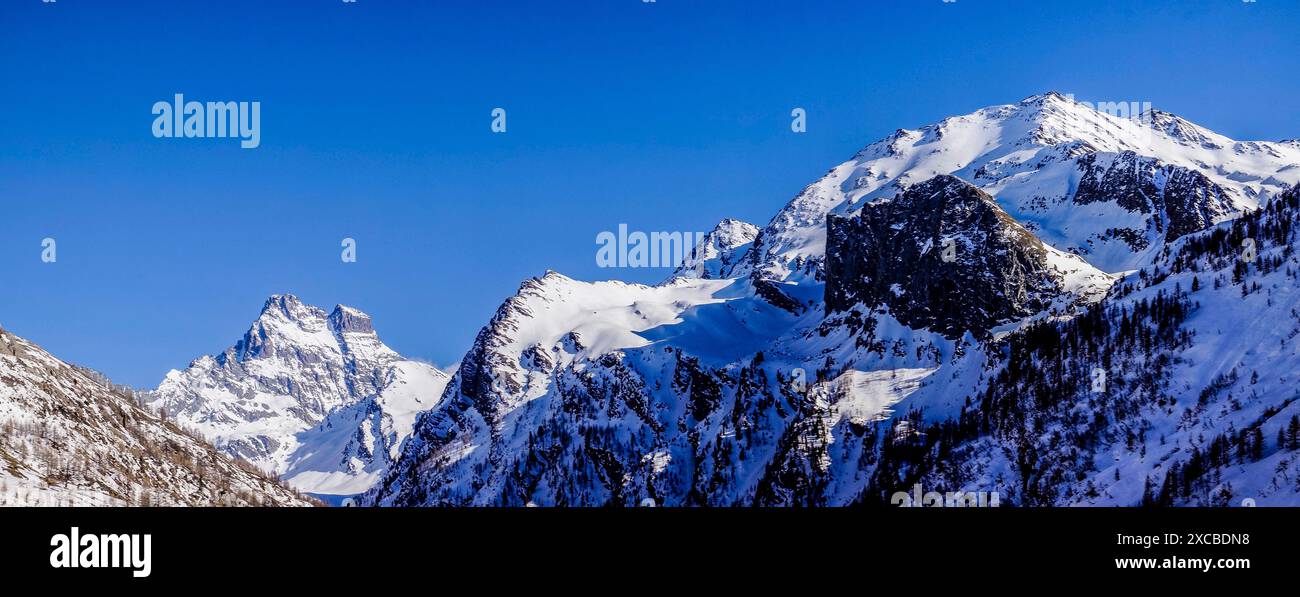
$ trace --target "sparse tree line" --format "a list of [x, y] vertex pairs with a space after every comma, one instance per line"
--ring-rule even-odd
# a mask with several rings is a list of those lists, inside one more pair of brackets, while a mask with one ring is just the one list
[[[1152, 266], [1115, 285], [1104, 304], [1093, 306], [1068, 322], [1037, 321], [995, 345], [994, 375], [982, 396], [970, 399], [958, 419], [927, 426], [917, 412], [890, 420], [880, 442], [880, 461], [860, 502], [882, 505], [894, 489], [937, 476], [955, 487], [970, 479], [972, 471], [964, 469], [962, 454], [986, 439], [985, 447], [999, 447], [1016, 466], [1019, 478], [1012, 502], [1024, 505], [1048, 505], [1101, 495], [1094, 481], [1098, 451], [1116, 443], [1144, 457], [1151, 425], [1142, 414], [1153, 408], [1172, 415], [1176, 402], [1167, 389], [1171, 366], [1178, 363], [1177, 353], [1194, 343], [1193, 334], [1181, 326], [1200, 305], [1193, 299], [1207, 277], [1216, 289], [1239, 284], [1243, 298], [1263, 291], [1257, 277], [1279, 271], [1296, 280], [1295, 222], [1300, 209], [1300, 191], [1292, 190], [1258, 210], [1208, 232], [1188, 237], [1173, 249], [1166, 247]], [[1280, 428], [1271, 447], [1265, 439], [1261, 426], [1277, 414], [1276, 405], [1248, 428], [1226, 432], [1208, 441], [1197, 439], [1186, 460], [1173, 462], [1161, 479], [1147, 479], [1142, 504], [1167, 506], [1193, 502], [1226, 506], [1232, 498], [1232, 488], [1220, 480], [1220, 469], [1233, 464], [1257, 462], [1275, 452], [1300, 450], [1300, 416]], [[1183, 415], [1183, 425], [1191, 425], [1211, 397], [1238, 381], [1236, 370], [1215, 379]], [[1194, 273], [1189, 290], [1176, 283], [1172, 292], [1158, 291], [1155, 296], [1120, 305], [1115, 302], [1185, 271]], [[1290, 457], [1278, 463], [1277, 479], [1288, 480]], [[1095, 380], [1097, 370], [1104, 372], [1103, 389], [1099, 392]], [[1235, 410], [1244, 406], [1230, 395], [1226, 405]], [[1083, 496], [1075, 495], [1070, 486], [1081, 482]], [[1252, 386], [1259, 374], [1251, 372]], [[1291, 481], [1300, 490], [1300, 478]]]

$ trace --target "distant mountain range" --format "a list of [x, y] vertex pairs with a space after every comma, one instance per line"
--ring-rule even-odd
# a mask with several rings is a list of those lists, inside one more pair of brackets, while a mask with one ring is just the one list
[[664, 505], [835, 505], [885, 502], [921, 483], [929, 491], [999, 492], [1002, 505], [1208, 504], [1248, 498], [1260, 503], [1300, 503], [1294, 434], [1298, 315], [1294, 222], [1300, 151], [1297, 142], [1238, 142], [1161, 111], [1123, 120], [1050, 92], [893, 135], [868, 146], [809, 186], [755, 234], [735, 222], [724, 222], [706, 268], [683, 268], [659, 286], [577, 281], [553, 272], [525, 282], [481, 332], [436, 407], [421, 416], [398, 461], [365, 499], [377, 505], [636, 505], [648, 499]]
[[[1295, 372], [1300, 370], [1300, 287], [1295, 224], [1300, 215], [1300, 142], [1237, 142], [1168, 113], [1153, 111], [1127, 120], [1050, 93], [895, 133], [870, 145], [798, 194], [763, 227], [729, 219], [720, 223], [660, 285], [578, 281], [553, 272], [525, 281], [480, 332], [453, 375], [401, 356], [380, 342], [367, 315], [345, 306], [326, 312], [288, 295], [272, 296], [240, 342], [167, 375], [158, 388], [127, 401], [106, 383], [67, 366], [36, 368], [0, 349], [0, 405], [32, 403], [58, 384], [60, 397], [94, 410], [98, 401], [125, 400], [136, 419], [191, 429], [253, 467], [226, 471], [245, 499], [297, 504], [295, 495], [248, 472], [260, 468], [304, 492], [380, 505], [580, 506], [657, 504], [677, 506], [889, 504], [894, 493], [913, 490], [997, 492], [1003, 505], [1220, 505], [1248, 498], [1261, 505], [1300, 503], [1300, 418]], [[51, 470], [4, 449], [26, 484]], [[51, 484], [64, 499], [78, 501], [93, 476]], [[212, 500], [188, 482], [163, 490], [177, 502]], [[29, 389], [17, 393], [7, 379], [22, 367]], [[116, 504], [114, 490], [82, 501]]]

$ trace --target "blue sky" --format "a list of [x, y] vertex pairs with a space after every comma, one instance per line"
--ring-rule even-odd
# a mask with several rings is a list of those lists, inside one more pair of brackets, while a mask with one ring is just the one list
[[[96, 0], [8, 0], [0, 9], [0, 324], [73, 362], [99, 369], [121, 383], [153, 387], [167, 371], [230, 345], [245, 331], [270, 293], [291, 292], [325, 308], [344, 302], [373, 314], [382, 339], [401, 353], [445, 364], [459, 360], [478, 330], [524, 278], [552, 269], [580, 279], [661, 280], [666, 270], [597, 269], [594, 236], [623, 222], [638, 230], [707, 230], [722, 217], [736, 217], [762, 225], [805, 185], [870, 142], [891, 132], [1050, 90], [1102, 101], [1146, 101], [1238, 139], [1300, 138], [1298, 3], [1280, 1], [867, 1], [657, 0], [415, 2], [372, 0], [133, 2]], [[153, 138], [151, 106], [177, 93], [198, 101], [262, 101], [261, 147], [245, 151], [234, 140]], [[341, 263], [339, 243], [344, 236], [358, 239], [358, 262]], [[808, 111], [808, 133], [791, 133], [789, 111], [798, 106]], [[490, 111], [507, 108], [508, 133], [492, 135]], [[40, 262], [44, 237], [58, 240], [58, 263]]]

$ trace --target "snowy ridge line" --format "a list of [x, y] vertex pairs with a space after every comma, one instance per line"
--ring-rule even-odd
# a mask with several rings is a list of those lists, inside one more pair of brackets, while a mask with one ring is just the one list
[[[1205, 234], [1199, 231], [1236, 218], [1297, 183], [1300, 152], [1286, 144], [1235, 142], [1166, 113], [1151, 113], [1146, 131], [1053, 93], [893, 135], [869, 147], [806, 189], [755, 235], [718, 245], [718, 267], [699, 277], [681, 271], [660, 286], [578, 282], [553, 272], [526, 282], [483, 329], [435, 408], [420, 415], [399, 459], [362, 500], [377, 505], [634, 505], [650, 500], [662, 505], [836, 505], [879, 502], [917, 483], [946, 490], [999, 492], [1005, 504], [1128, 504], [1140, 501], [1127, 468], [1106, 486], [1103, 448], [1124, 463], [1143, 413], [1154, 421], [1183, 417], [1202, 382], [1180, 372], [1190, 357], [1218, 349], [1205, 330], [1188, 333], [1206, 311], [1187, 297], [1189, 280], [1136, 298], [1124, 294], [1149, 266]], [[1092, 333], [1088, 342], [1123, 342], [1050, 371], [1053, 393], [1040, 405], [1025, 395], [1025, 382], [1006, 380], [1054, 361], [1041, 359], [1043, 330], [1089, 328], [1110, 317], [1128, 318], [1119, 340]], [[1089, 405], [1096, 441], [1068, 450], [1058, 442], [1071, 415], [1068, 405]], [[1126, 365], [1109, 374], [1109, 394], [1064, 396], [1090, 388], [1100, 353]], [[1164, 471], [1137, 454], [1147, 477]], [[1167, 450], [1188, 437], [1169, 428]], [[1132, 354], [1134, 341], [1161, 354]], [[1292, 408], [1270, 394], [1259, 402]], [[1000, 446], [997, 433], [1016, 440]]]

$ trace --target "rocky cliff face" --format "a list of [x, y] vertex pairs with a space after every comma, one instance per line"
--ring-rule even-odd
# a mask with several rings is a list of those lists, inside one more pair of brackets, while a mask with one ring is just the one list
[[899, 321], [912, 328], [935, 330], [954, 340], [969, 331], [977, 337], [988, 337], [992, 328], [1039, 313], [1070, 292], [1063, 267], [1070, 267], [1069, 275], [1091, 277], [1095, 285], [1104, 288], [1108, 277], [1076, 258], [1052, 250], [1003, 211], [994, 199], [969, 183], [944, 174], [914, 186], [892, 200], [865, 205], [856, 217], [832, 217], [828, 220], [825, 307], [828, 312], [845, 311], [859, 304], [869, 309], [882, 306]]
[[1128, 242], [1134, 251], [1142, 251], [1154, 240], [1163, 244], [1195, 231], [1201, 230], [1233, 213], [1234, 206], [1226, 190], [1198, 171], [1162, 163], [1157, 158], [1142, 157], [1131, 151], [1115, 155], [1085, 155], [1077, 161], [1081, 174], [1073, 200], [1077, 205], [1112, 202], [1129, 211], [1148, 216], [1146, 229], [1115, 229], [1115, 233]]

